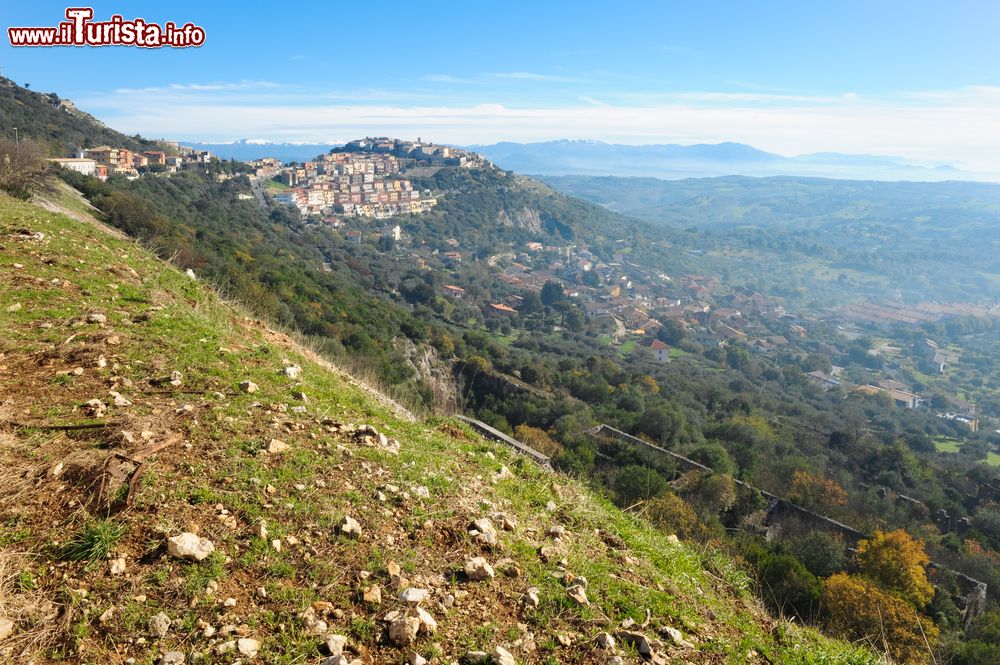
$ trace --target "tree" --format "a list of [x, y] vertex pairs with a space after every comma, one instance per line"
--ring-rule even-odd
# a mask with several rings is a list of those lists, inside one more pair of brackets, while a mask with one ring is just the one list
[[763, 561], [760, 570], [763, 594], [780, 613], [790, 609], [798, 616], [804, 619], [811, 619], [819, 608], [822, 592], [822, 587], [818, 579], [793, 555], [771, 555]]
[[681, 538], [689, 538], [695, 535], [698, 529], [699, 522], [697, 514], [683, 499], [671, 492], [667, 492], [644, 502], [642, 509], [642, 513], [652, 524]]
[[831, 506], [841, 506], [847, 503], [847, 495], [844, 489], [834, 481], [800, 470], [795, 470], [788, 492], [788, 498], [795, 503], [810, 509], [819, 511], [827, 509]]
[[563, 288], [559, 283], [552, 281], [546, 281], [541, 290], [540, 297], [543, 304], [547, 306], [552, 306], [565, 299]]
[[889, 591], [897, 593], [903, 598], [918, 608], [924, 608], [934, 595], [934, 589], [926, 576], [926, 567], [930, 560], [921, 542], [914, 540], [903, 528], [889, 533], [878, 531], [871, 540], [861, 540], [858, 545], [857, 561], [861, 575]]
[[885, 592], [866, 580], [843, 573], [838, 573], [824, 580], [823, 586], [825, 607], [828, 614], [828, 624], [831, 629], [852, 639], [870, 642], [874, 646], [883, 648], [896, 660], [901, 663], [925, 664], [931, 662], [932, 651], [938, 642], [940, 631], [930, 620], [923, 616], [910, 604], [895, 594]]
[[554, 457], [563, 451], [563, 446], [549, 436], [544, 430], [524, 424], [519, 424], [514, 431], [514, 438], [534, 449], [550, 457]]
[[629, 465], [617, 471], [612, 482], [612, 487], [617, 501], [620, 505], [629, 506], [640, 500], [653, 498], [664, 493], [668, 489], [667, 481], [655, 470], [639, 465]]
[[36, 192], [44, 188], [47, 180], [48, 170], [41, 148], [33, 141], [27, 140], [17, 143], [3, 139], [0, 143], [0, 190], [4, 191], [15, 198], [28, 199]]

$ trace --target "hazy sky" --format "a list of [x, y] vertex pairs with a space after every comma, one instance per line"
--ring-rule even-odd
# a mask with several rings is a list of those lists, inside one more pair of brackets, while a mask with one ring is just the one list
[[[786, 155], [830, 151], [896, 155], [934, 163], [948, 162], [974, 170], [1000, 172], [1000, 2], [923, 1], [669, 2], [429, 2], [332, 1], [321, 3], [121, 2], [92, 2], [97, 20], [116, 13], [153, 22], [194, 22], [207, 30], [207, 43], [198, 49], [76, 48], [11, 48], [4, 34], [0, 54], [4, 74], [39, 91], [56, 91], [119, 130], [150, 136], [213, 141], [255, 139], [340, 142], [363, 135], [382, 134], [460, 144], [581, 138], [627, 143], [739, 141]], [[49, 26], [64, 19], [65, 3], [4, 2], [2, 25]]]

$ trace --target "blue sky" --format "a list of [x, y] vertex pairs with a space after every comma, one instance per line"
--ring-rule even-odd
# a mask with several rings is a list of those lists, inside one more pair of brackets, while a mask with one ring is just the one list
[[[93, 2], [97, 20], [117, 13], [158, 23], [191, 21], [205, 28], [208, 40], [201, 49], [147, 50], [126, 47], [17, 49], [0, 39], [0, 61], [6, 75], [37, 90], [56, 91], [120, 130], [152, 136], [217, 141], [240, 139], [343, 141], [363, 134], [386, 134], [460, 144], [581, 138], [627, 143], [739, 141], [784, 154], [830, 151], [891, 154], [929, 162], [949, 162], [980, 170], [1000, 171], [1000, 40], [996, 39], [1000, 3], [900, 1], [832, 2], [433, 2], [239, 3]], [[14, 25], [56, 25], [67, 5], [40, 1], [9, 3], [0, 14], [4, 28]]]

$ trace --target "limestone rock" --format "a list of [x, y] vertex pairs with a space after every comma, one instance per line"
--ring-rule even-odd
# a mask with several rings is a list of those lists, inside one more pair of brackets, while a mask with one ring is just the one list
[[246, 393], [251, 394], [257, 392], [259, 388], [257, 384], [249, 380], [245, 380], [239, 384], [240, 390]]
[[270, 454], [279, 454], [289, 449], [289, 445], [286, 443], [278, 439], [272, 439], [269, 443], [265, 451]]
[[14, 622], [9, 618], [4, 616], [0, 616], [0, 640], [4, 640], [12, 635], [14, 631]]
[[331, 656], [339, 656], [344, 652], [348, 639], [346, 636], [337, 634], [331, 634], [326, 637], [323, 644], [326, 653]]
[[492, 665], [516, 665], [516, 661], [511, 653], [502, 647], [500, 646], [496, 646], [490, 656]]
[[389, 638], [396, 646], [407, 646], [415, 642], [416, 638], [421, 626], [420, 620], [416, 615], [406, 614], [391, 622], [389, 628]]
[[467, 577], [473, 581], [482, 581], [494, 578], [496, 573], [493, 568], [484, 557], [474, 557], [467, 562], [464, 567], [464, 571]]
[[160, 612], [150, 619], [149, 627], [150, 633], [157, 638], [163, 638], [169, 633], [171, 622], [170, 618], [163, 612]]
[[584, 586], [580, 584], [575, 584], [567, 588], [567, 593], [570, 598], [579, 604], [585, 606], [591, 604], [586, 594]]
[[411, 606], [416, 606], [428, 599], [430, 594], [427, 590], [413, 587], [410, 587], [400, 592], [398, 598], [402, 601]]
[[293, 380], [297, 380], [301, 375], [301, 368], [295, 365], [291, 365], [286, 367], [282, 370], [283, 374], [288, 378]]
[[159, 661], [159, 665], [184, 665], [186, 661], [185, 653], [178, 651], [170, 651], [165, 653], [164, 653]]
[[209, 557], [215, 550], [214, 544], [210, 540], [200, 537], [193, 533], [187, 532], [167, 539], [167, 546], [168, 554], [177, 558], [200, 561]]
[[345, 515], [338, 525], [338, 532], [343, 535], [353, 538], [359, 538], [362, 534], [362, 529], [360, 524], [353, 518]]
[[259, 641], [251, 638], [241, 638], [237, 640], [237, 651], [242, 655], [248, 658], [255, 658], [261, 646]]
[[470, 533], [478, 540], [488, 545], [496, 545], [499, 541], [498, 533], [489, 518], [484, 517], [474, 521], [470, 529]]
[[624, 630], [617, 633], [617, 639], [624, 644], [635, 648], [637, 653], [641, 656], [648, 658], [652, 656], [652, 647], [647, 637], [643, 633]]
[[616, 640], [612, 635], [606, 632], [600, 632], [596, 638], [596, 642], [600, 648], [612, 651], [614, 651], [616, 647]]

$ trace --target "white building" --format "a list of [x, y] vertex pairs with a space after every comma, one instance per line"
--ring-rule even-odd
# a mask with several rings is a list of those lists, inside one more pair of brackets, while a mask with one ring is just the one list
[[89, 158], [56, 158], [48, 160], [64, 168], [78, 172], [85, 175], [94, 176], [96, 173], [97, 161]]

